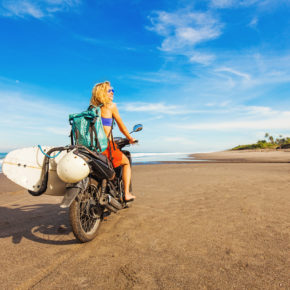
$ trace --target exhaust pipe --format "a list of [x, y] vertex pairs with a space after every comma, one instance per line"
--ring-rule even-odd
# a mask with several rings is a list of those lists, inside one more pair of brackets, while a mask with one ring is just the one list
[[109, 198], [108, 203], [109, 201], [109, 204], [119, 210], [123, 208], [123, 207], [117, 200], [110, 196], [108, 196]]
[[117, 213], [116, 212], [119, 210], [123, 208], [123, 207], [116, 199], [111, 196], [107, 194], [105, 194], [105, 192], [107, 184], [107, 180], [105, 179], [102, 180], [101, 191], [101, 197], [99, 201], [100, 204], [106, 207], [109, 211]]
[[112, 212], [116, 213], [118, 210], [108, 204], [105, 205], [106, 209], [107, 209], [111, 212]]
[[116, 213], [119, 210], [123, 208], [123, 206], [115, 199], [110, 196], [111, 195], [106, 194], [102, 196], [99, 202], [101, 202], [99, 203], [107, 208], [107, 209]]

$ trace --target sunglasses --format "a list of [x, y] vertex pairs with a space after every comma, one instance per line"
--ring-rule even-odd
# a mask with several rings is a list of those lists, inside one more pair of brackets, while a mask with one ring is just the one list
[[114, 93], [114, 89], [110, 89], [109, 88], [108, 93], [112, 93], [110, 92]]

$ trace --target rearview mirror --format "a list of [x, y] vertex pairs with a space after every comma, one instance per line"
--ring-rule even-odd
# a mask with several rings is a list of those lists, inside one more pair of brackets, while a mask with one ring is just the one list
[[133, 131], [131, 132], [137, 132], [142, 130], [143, 129], [143, 125], [141, 124], [137, 124], [133, 127]]

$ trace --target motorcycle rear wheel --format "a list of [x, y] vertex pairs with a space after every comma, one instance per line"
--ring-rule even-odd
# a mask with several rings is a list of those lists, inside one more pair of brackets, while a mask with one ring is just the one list
[[70, 207], [69, 213], [70, 219], [71, 224], [74, 235], [79, 241], [83, 243], [93, 240], [96, 236], [101, 223], [101, 221], [103, 210], [98, 204], [98, 196], [100, 193], [101, 188], [97, 181], [91, 179], [88, 185], [84, 191], [80, 193], [72, 203]]

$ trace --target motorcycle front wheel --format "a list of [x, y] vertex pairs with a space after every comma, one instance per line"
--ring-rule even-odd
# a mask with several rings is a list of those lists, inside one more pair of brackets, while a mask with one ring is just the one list
[[73, 232], [76, 238], [82, 243], [87, 242], [93, 240], [96, 236], [101, 223], [102, 216], [103, 210], [98, 203], [98, 199], [101, 191], [101, 187], [95, 179], [91, 179], [87, 186], [76, 198], [71, 204], [69, 212], [70, 220]]

